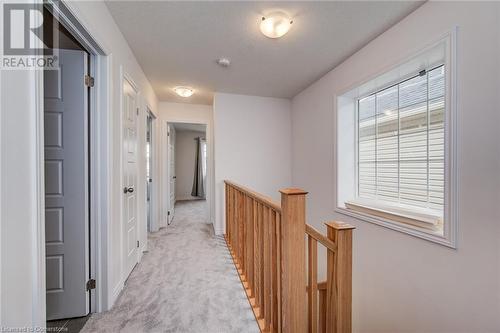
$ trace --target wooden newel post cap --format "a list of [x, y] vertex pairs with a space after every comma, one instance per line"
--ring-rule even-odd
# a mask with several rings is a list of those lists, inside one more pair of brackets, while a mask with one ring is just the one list
[[343, 222], [331, 221], [329, 222], [325, 222], [325, 225], [330, 228], [332, 228], [336, 230], [348, 230], [355, 229], [356, 227], [352, 225]]
[[281, 193], [285, 195], [304, 195], [308, 194], [308, 192], [302, 189], [298, 188], [283, 188], [285, 189], [281, 189], [280, 192]]

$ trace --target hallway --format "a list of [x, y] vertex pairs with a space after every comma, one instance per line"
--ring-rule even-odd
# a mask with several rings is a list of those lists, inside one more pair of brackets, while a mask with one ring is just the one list
[[205, 201], [187, 201], [176, 204], [175, 216], [171, 225], [149, 236], [149, 252], [144, 254], [143, 260], [137, 265], [127, 281], [125, 287], [111, 311], [92, 315], [81, 332], [204, 332], [209, 333], [260, 332], [223, 238], [214, 236], [212, 226], [205, 223]]

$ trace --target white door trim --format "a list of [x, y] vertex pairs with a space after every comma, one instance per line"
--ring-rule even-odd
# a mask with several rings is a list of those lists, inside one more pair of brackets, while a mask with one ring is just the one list
[[[150, 151], [151, 157], [151, 169], [150, 171], [152, 180], [151, 191], [150, 209], [151, 219], [151, 231], [153, 232], [159, 230], [158, 219], [158, 212], [159, 194], [160, 182], [158, 163], [159, 159], [157, 158], [159, 150], [158, 149], [161, 145], [156, 142], [156, 141], [159, 136], [156, 136], [157, 132], [157, 124], [159, 119], [154, 113], [150, 105], [146, 103], [146, 110], [145, 117], [147, 122], [148, 115], [152, 117], [151, 131], [150, 135], [151, 145]], [[146, 246], [144, 250], [147, 250], [147, 246]], [[147, 220], [147, 214], [146, 217]]]
[[[110, 57], [104, 48], [81, 23], [65, 2], [49, 0], [48, 4], [52, 13], [90, 53], [91, 57], [90, 73], [95, 79], [95, 86], [90, 93], [91, 101], [89, 113], [91, 118], [90, 127], [90, 167], [91, 173], [90, 186], [91, 190], [90, 201], [91, 213], [90, 218], [91, 278], [96, 279], [96, 289], [91, 292], [91, 312], [101, 312], [110, 307], [107, 276], [108, 250], [109, 236], [107, 231], [110, 215], [110, 191], [111, 187], [110, 168], [110, 159], [112, 148], [110, 144], [110, 135], [112, 131], [112, 124], [110, 120]], [[43, 71], [34, 71], [34, 79], [35, 85], [30, 97], [34, 102], [36, 143], [34, 149], [34, 156], [36, 156], [36, 168], [31, 176], [35, 181], [37, 187], [34, 194], [37, 204], [36, 214], [31, 237], [34, 247], [33, 260], [33, 326], [45, 327], [46, 318], [45, 289], [46, 282], [45, 269], [45, 244], [44, 169]]]

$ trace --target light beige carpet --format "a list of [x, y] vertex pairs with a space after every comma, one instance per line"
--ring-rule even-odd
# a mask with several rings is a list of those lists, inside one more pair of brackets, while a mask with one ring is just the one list
[[149, 251], [131, 273], [124, 289], [111, 310], [104, 313], [92, 315], [81, 332], [174, 332], [217, 333], [260, 332], [223, 238], [214, 236], [212, 225], [205, 223], [205, 201], [188, 201], [177, 204], [173, 224], [149, 236]]

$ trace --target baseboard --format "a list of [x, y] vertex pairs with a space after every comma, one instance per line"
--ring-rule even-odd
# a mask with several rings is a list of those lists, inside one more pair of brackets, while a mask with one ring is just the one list
[[124, 281], [120, 280], [118, 284], [114, 287], [112, 293], [108, 302], [108, 309], [106, 310], [110, 310], [113, 306], [119, 295], [123, 289], [124, 287]]
[[206, 200], [206, 198], [202, 198], [190, 196], [191, 197], [178, 197], [176, 198], [176, 202], [181, 201], [193, 201], [202, 200]]

